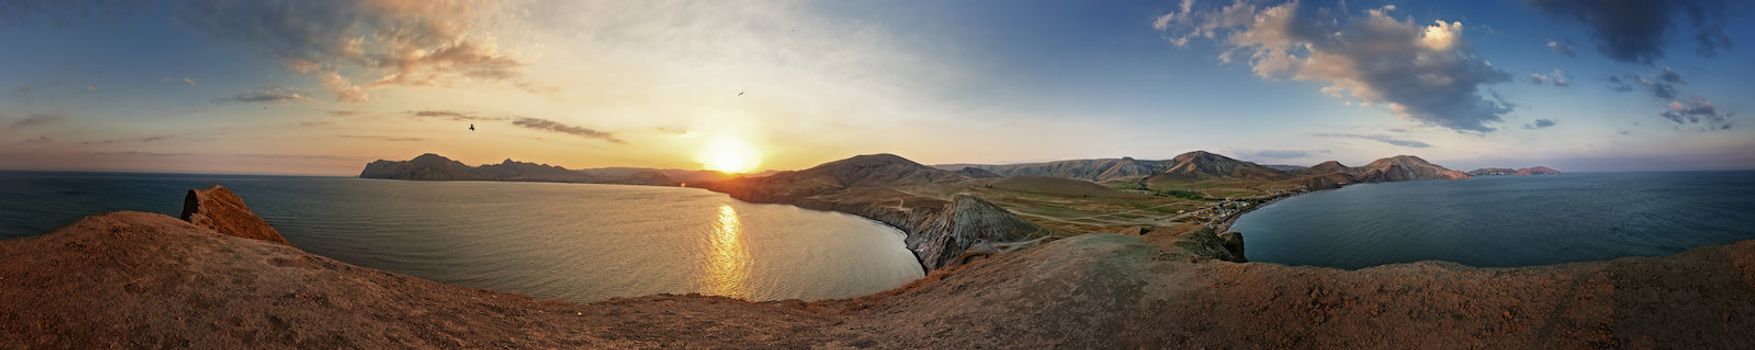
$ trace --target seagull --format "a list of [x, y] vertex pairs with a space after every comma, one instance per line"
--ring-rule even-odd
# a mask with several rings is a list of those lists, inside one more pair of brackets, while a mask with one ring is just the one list
[[474, 125], [472, 124], [470, 124], [468, 130], [473, 131], [475, 131], [476, 130]]

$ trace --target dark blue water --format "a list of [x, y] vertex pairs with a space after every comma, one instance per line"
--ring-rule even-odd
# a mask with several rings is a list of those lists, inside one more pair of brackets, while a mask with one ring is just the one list
[[177, 215], [186, 190], [222, 184], [240, 194], [251, 207], [300, 249], [346, 262], [466, 286], [584, 302], [665, 293], [700, 293], [758, 300], [839, 298], [863, 295], [889, 289], [921, 276], [921, 267], [904, 247], [901, 232], [869, 220], [845, 214], [806, 210], [790, 206], [746, 203], [697, 188], [496, 182], [423, 182], [324, 177], [226, 176], [74, 173], [0, 172], [0, 238], [42, 234], [87, 215], [119, 210], [149, 211]]
[[1357, 185], [1293, 197], [1241, 216], [1232, 229], [1244, 233], [1247, 258], [1253, 261], [1348, 268], [1427, 260], [1442, 260], [1474, 266], [1502, 267], [1613, 259], [1618, 257], [1671, 255], [1695, 247], [1755, 239], [1755, 172], [1671, 172], [1663, 173], [1589, 173], [1552, 176], [1482, 177], [1461, 181], [1425, 181]]

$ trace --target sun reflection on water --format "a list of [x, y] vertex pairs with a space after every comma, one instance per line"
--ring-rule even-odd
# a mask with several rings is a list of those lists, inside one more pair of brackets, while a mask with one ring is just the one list
[[710, 237], [710, 256], [704, 283], [708, 289], [708, 294], [742, 298], [749, 298], [749, 290], [744, 286], [749, 274], [748, 252], [741, 239], [741, 222], [735, 209], [728, 204], [721, 204], [718, 209], [718, 217]]

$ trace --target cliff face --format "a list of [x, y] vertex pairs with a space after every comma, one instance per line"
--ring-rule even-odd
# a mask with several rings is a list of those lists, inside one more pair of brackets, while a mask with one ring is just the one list
[[221, 234], [276, 243], [290, 246], [289, 242], [264, 220], [257, 216], [246, 206], [241, 197], [225, 187], [216, 185], [207, 189], [191, 189], [186, 194], [180, 219], [201, 227], [209, 229]]
[[380, 160], [369, 163], [362, 171], [359, 177], [367, 178], [433, 181], [519, 181], [647, 185], [670, 186], [678, 183], [656, 170], [623, 168], [570, 170], [559, 166], [515, 161], [508, 159], [498, 164], [490, 164], [473, 167], [429, 152], [407, 161]]
[[1026, 240], [1047, 234], [1046, 230], [1018, 218], [1005, 209], [973, 196], [960, 194], [948, 199], [917, 196], [901, 190], [908, 186], [960, 182], [971, 178], [960, 174], [925, 166], [895, 155], [877, 154], [858, 156], [798, 171], [784, 172], [764, 177], [735, 179], [708, 184], [707, 188], [749, 202], [790, 204], [811, 209], [845, 212], [875, 220], [900, 229], [907, 235], [905, 243], [926, 271], [934, 270], [947, 265], [975, 244]]

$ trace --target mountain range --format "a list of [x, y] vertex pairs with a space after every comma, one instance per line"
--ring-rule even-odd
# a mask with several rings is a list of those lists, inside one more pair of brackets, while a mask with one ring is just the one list
[[983, 164], [947, 164], [934, 166], [940, 169], [965, 171], [982, 170], [1003, 176], [1037, 176], [1079, 179], [1101, 183], [1140, 182], [1143, 188], [1153, 184], [1235, 179], [1266, 181], [1285, 181], [1303, 184], [1311, 188], [1330, 188], [1352, 183], [1443, 179], [1467, 179], [1469, 174], [1433, 164], [1419, 157], [1404, 155], [1380, 159], [1360, 167], [1348, 167], [1338, 162], [1330, 161], [1307, 167], [1284, 165], [1262, 165], [1204, 151], [1194, 151], [1179, 155], [1168, 160], [1140, 160], [1128, 157], [1120, 158], [1073, 160], [1037, 163], [995, 165]]
[[730, 178], [725, 174], [713, 171], [695, 170], [634, 168], [625, 167], [584, 169], [574, 170], [552, 165], [517, 161], [507, 159], [501, 163], [472, 166], [435, 154], [427, 153], [406, 161], [377, 160], [366, 165], [359, 177], [366, 178], [435, 181], [520, 181], [674, 186], [681, 184], [710, 182]]
[[1470, 171], [1469, 174], [1473, 176], [1502, 176], [1506, 175], [1515, 176], [1544, 175], [1556, 175], [1563, 174], [1559, 171], [1545, 166], [1537, 166], [1535, 167], [1514, 169], [1508, 168], [1482, 168]]

